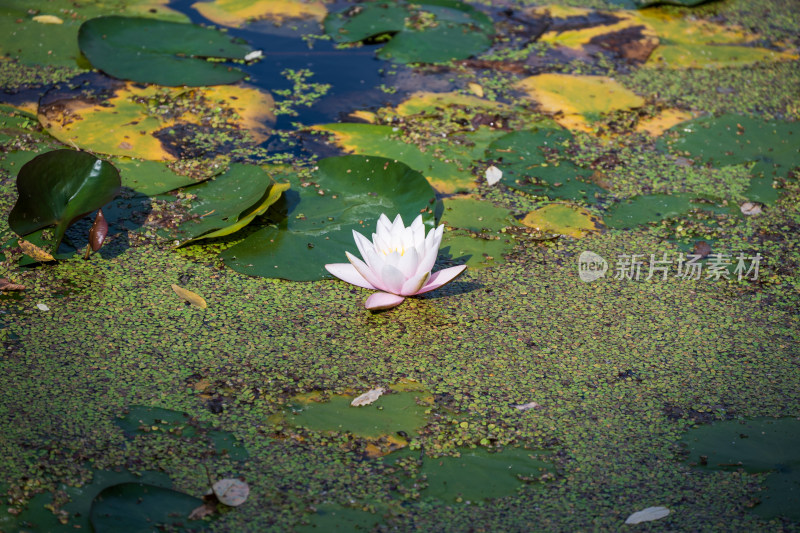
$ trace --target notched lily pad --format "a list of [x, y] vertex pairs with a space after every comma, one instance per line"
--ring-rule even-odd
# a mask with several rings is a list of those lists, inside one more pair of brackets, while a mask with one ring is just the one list
[[289, 189], [289, 183], [275, 183], [263, 169], [257, 166], [240, 164], [234, 164], [226, 173], [211, 180], [186, 189], [186, 193], [197, 195], [197, 199], [193, 201], [189, 213], [192, 218], [180, 226], [178, 230], [182, 239], [181, 246], [198, 240], [220, 237], [232, 234], [249, 224], [258, 216], [263, 215], [271, 205], [278, 201], [282, 193]]
[[567, 143], [573, 138], [571, 133], [555, 124], [547, 123], [529, 130], [508, 133], [491, 143], [486, 152], [486, 157], [496, 162], [497, 167], [505, 173], [502, 183], [509, 187], [533, 194], [557, 198], [596, 203], [596, 196], [605, 192], [598, 186], [584, 180], [592, 174], [591, 170], [579, 167], [567, 159], [564, 153]]
[[324, 22], [325, 31], [336, 41], [350, 43], [362, 41], [389, 41], [377, 52], [380, 57], [404, 63], [437, 63], [467, 58], [489, 48], [494, 28], [490, 18], [470, 5], [454, 0], [424, 0], [419, 2], [368, 2], [328, 15]]
[[297, 193], [287, 193], [268, 215], [274, 223], [256, 232], [221, 254], [224, 261], [233, 269], [246, 274], [300, 281], [320, 279], [331, 277], [324, 269], [325, 263], [345, 262], [345, 251], [355, 251], [352, 230], [367, 233], [374, 231], [375, 223], [382, 213], [401, 214], [404, 220], [411, 221], [420, 213], [430, 227], [433, 223], [432, 209], [436, 194], [422, 175], [400, 162], [379, 157], [354, 155], [322, 159], [311, 179], [296, 186]]
[[591, 233], [602, 231], [604, 227], [603, 221], [597, 216], [582, 208], [561, 204], [551, 204], [528, 213], [521, 222], [525, 225], [546, 233], [554, 233], [577, 238], [581, 238]]
[[788, 122], [776, 120], [769, 121], [741, 115], [723, 115], [719, 117], [706, 117], [682, 123], [670, 129], [659, 139], [658, 146], [662, 149], [668, 149], [683, 156], [697, 157], [702, 162], [719, 168], [744, 163], [754, 163], [750, 185], [743, 195], [750, 201], [756, 201], [770, 205], [778, 198], [778, 190], [773, 187], [774, 178], [786, 178], [790, 171], [800, 165], [800, 127], [797, 122]]
[[120, 187], [119, 173], [111, 164], [85, 152], [64, 149], [45, 153], [34, 158], [21, 168], [17, 177], [18, 199], [8, 218], [9, 225], [18, 235], [25, 236], [53, 225], [52, 251], [56, 251], [68, 227], [83, 216], [102, 207], [115, 197]]
[[168, 528], [173, 531], [187, 531], [195, 528], [195, 524], [186, 524], [189, 515], [194, 509], [203, 504], [202, 500], [174, 490], [142, 483], [123, 483], [106, 488], [100, 492], [92, 503], [90, 521], [96, 533], [128, 533], [157, 530]]
[[170, 86], [197, 86], [233, 83], [244, 78], [245, 73], [235, 67], [218, 62], [211, 62], [207, 59], [224, 60], [243, 59], [253, 50], [249, 46], [232, 42], [230, 37], [219, 31], [194, 25], [142, 18], [115, 16], [104, 16], [88, 20], [81, 25], [78, 38], [81, 51], [94, 67], [113, 77], [126, 80]]
[[792, 418], [758, 418], [749, 420], [730, 420], [697, 427], [686, 433], [682, 441], [687, 450], [687, 460], [692, 466], [705, 470], [745, 471], [750, 473], [771, 472], [766, 481], [767, 489], [758, 495], [760, 503], [753, 508], [754, 512], [766, 518], [785, 517], [795, 521], [800, 520], [800, 451], [797, 444], [800, 439], [800, 420]]

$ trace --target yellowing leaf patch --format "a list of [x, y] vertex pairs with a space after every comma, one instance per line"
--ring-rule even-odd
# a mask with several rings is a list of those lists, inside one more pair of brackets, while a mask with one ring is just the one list
[[600, 118], [604, 114], [614, 111], [639, 107], [644, 104], [644, 99], [627, 89], [611, 78], [600, 76], [585, 76], [561, 74], [542, 74], [526, 78], [517, 83], [517, 87], [526, 92], [531, 99], [537, 102], [542, 111], [554, 114], [555, 121], [567, 129], [592, 132], [590, 123]]
[[603, 224], [599, 217], [582, 208], [561, 204], [552, 204], [528, 213], [521, 222], [525, 225], [547, 233], [555, 233], [576, 238], [581, 238], [589, 234], [602, 230]]
[[[64, 143], [100, 153], [161, 161], [178, 159], [164, 145], [158, 134], [185, 124], [200, 124], [200, 119], [194, 112], [160, 106], [154, 108], [150, 105], [159, 98], [177, 98], [188, 89], [145, 86], [129, 82], [117, 84], [109, 98], [86, 98], [78, 94], [66, 96], [39, 106], [38, 119], [49, 133]], [[270, 131], [266, 123], [274, 122], [273, 106], [275, 102], [270, 95], [255, 88], [240, 86], [220, 86], [188, 90], [201, 92], [201, 99], [212, 108], [232, 110], [235, 114], [232, 120], [239, 128], [248, 130], [256, 143], [263, 142]]]
[[321, 22], [327, 13], [324, 3], [317, 1], [308, 2], [293, 0], [215, 0], [211, 2], [197, 2], [191, 6], [208, 19], [220, 25], [232, 27], [240, 27], [253, 20], [268, 19], [280, 25], [287, 19], [304, 18], [312, 18]]

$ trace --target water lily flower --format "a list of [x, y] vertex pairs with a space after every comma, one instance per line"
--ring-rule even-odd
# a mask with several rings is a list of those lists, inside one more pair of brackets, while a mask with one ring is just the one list
[[392, 221], [383, 213], [377, 223], [377, 229], [370, 241], [357, 231], [353, 231], [355, 241], [363, 261], [346, 251], [349, 263], [325, 264], [326, 270], [339, 279], [360, 287], [381, 291], [370, 296], [365, 303], [365, 307], [370, 310], [389, 309], [402, 303], [406, 297], [425, 293], [438, 288], [451, 281], [466, 269], [466, 264], [441, 270], [431, 274], [437, 255], [443, 232], [443, 225], [429, 231], [426, 237], [421, 215], [417, 217], [409, 227], [405, 227], [400, 214]]

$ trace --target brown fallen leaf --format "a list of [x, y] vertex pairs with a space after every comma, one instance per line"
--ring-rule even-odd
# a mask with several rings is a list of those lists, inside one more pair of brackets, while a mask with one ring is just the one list
[[186, 289], [184, 289], [172, 283], [171, 287], [176, 294], [187, 302], [200, 308], [203, 309], [207, 308], [207, 303], [202, 297], [195, 293]]
[[743, 203], [740, 207], [740, 209], [743, 214], [747, 216], [754, 216], [762, 213], [763, 211], [762, 205], [756, 202], [748, 202]]
[[25, 286], [13, 283], [5, 278], [0, 278], [0, 291], [14, 291], [25, 290], [26, 288]]
[[109, 227], [101, 209], [99, 209], [89, 233], [89, 240], [92, 250], [96, 252], [100, 249], [108, 233]]
[[19, 239], [18, 244], [24, 254], [39, 262], [44, 262], [55, 261], [55, 258], [49, 253], [43, 249], [23, 239]]
[[188, 517], [189, 520], [200, 520], [207, 516], [213, 515], [216, 511], [216, 504], [217, 502], [215, 498], [213, 501], [206, 501], [200, 506], [196, 508], [192, 511]]

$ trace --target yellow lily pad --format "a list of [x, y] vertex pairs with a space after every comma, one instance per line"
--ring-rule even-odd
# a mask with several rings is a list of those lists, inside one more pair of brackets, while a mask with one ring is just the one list
[[644, 103], [644, 99], [610, 78], [602, 76], [587, 76], [560, 74], [541, 74], [520, 80], [516, 87], [525, 91], [530, 98], [538, 103], [542, 111], [554, 114], [555, 121], [567, 129], [592, 132], [590, 123], [600, 118], [604, 114], [614, 111], [641, 107]]
[[604, 226], [602, 220], [597, 216], [582, 208], [561, 204], [551, 204], [527, 214], [521, 222], [525, 225], [547, 233], [555, 233], [576, 238], [581, 238], [591, 233], [601, 232]]
[[663, 133], [679, 123], [692, 119], [693, 117], [692, 113], [676, 109], [665, 109], [657, 115], [641, 121], [637, 124], [636, 131], [644, 133], [652, 137], [660, 137]]
[[211, 2], [197, 2], [191, 6], [206, 18], [217, 24], [230, 27], [241, 27], [254, 20], [267, 19], [271, 20], [280, 25], [287, 19], [310, 18], [321, 22], [327, 14], [327, 10], [324, 4], [318, 1], [311, 2], [287, 0], [215, 0]]
[[[132, 157], [149, 160], [176, 160], [177, 156], [169, 151], [157, 134], [182, 125], [202, 123], [200, 119], [194, 112], [168, 109], [162, 114], [147, 107], [158, 98], [176, 98], [188, 91], [181, 88], [167, 88], [119, 82], [115, 85], [107, 99], [83, 96], [79, 93], [63, 96], [54, 96], [52, 100], [40, 105], [38, 119], [49, 133], [64, 143], [100, 153]], [[212, 109], [217, 108], [228, 112], [232, 118], [228, 119], [240, 128], [249, 131], [256, 143], [264, 142], [269, 132], [265, 123], [274, 121], [273, 107], [274, 101], [270, 95], [257, 89], [243, 86], [219, 86], [189, 90], [201, 92], [199, 100]]]
[[638, 18], [655, 29], [662, 43], [651, 56], [647, 63], [651, 65], [661, 64], [674, 68], [741, 66], [766, 60], [771, 61], [797, 59], [797, 54], [776, 51], [757, 47], [745, 46], [761, 37], [756, 34], [749, 33], [739, 26], [724, 26], [701, 20], [689, 20], [680, 15], [666, 12], [655, 7], [638, 12]]
[[429, 112], [435, 112], [440, 113], [441, 109], [456, 106], [467, 107], [473, 109], [481, 109], [502, 110], [507, 109], [508, 105], [484, 99], [477, 96], [467, 95], [455, 92], [439, 93], [420, 91], [412, 94], [404, 101], [398, 105], [395, 111], [400, 116], [409, 116]]
[[[745, 31], [741, 26], [715, 24], [709, 21], [689, 19], [684, 14], [655, 7], [636, 11], [622, 10], [606, 13], [607, 17], [596, 17], [600, 21], [611, 20], [586, 27], [561, 31], [558, 27], [542, 35], [541, 41], [574, 49], [581, 49], [592, 44], [604, 45], [604, 38], [610, 38], [613, 34], [621, 33], [626, 36], [622, 43], [615, 43], [615, 51], [630, 59], [642, 61], [647, 60], [648, 65], [664, 65], [673, 68], [740, 66], [766, 60], [770, 61], [796, 59], [795, 54], [747, 46], [761, 36]], [[542, 16], [546, 15], [556, 19], [585, 18], [605, 13], [583, 8], [566, 8], [555, 6], [544, 6], [533, 10], [534, 15]]]

